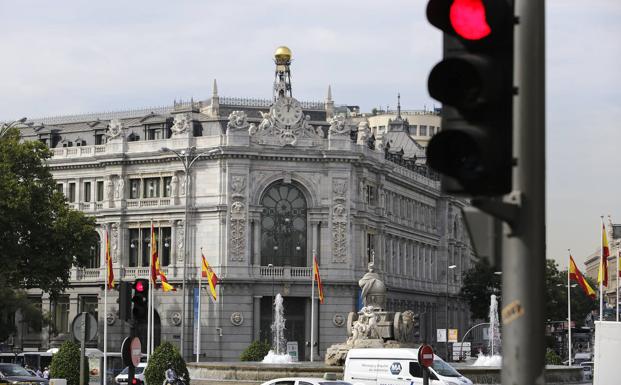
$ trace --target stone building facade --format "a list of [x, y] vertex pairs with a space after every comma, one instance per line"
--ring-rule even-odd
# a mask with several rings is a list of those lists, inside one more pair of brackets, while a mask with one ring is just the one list
[[[387, 124], [385, 132], [371, 133], [368, 120], [339, 113], [330, 94], [324, 102], [299, 102], [293, 97], [289, 79], [282, 64], [277, 68], [272, 99], [220, 98], [215, 80], [211, 98], [152, 109], [30, 120], [21, 129], [25, 140], [41, 140], [52, 149], [51, 170], [70, 205], [96, 218], [101, 242], [92, 246], [93, 256], [90, 266], [71, 270], [71, 289], [54, 301], [40, 291], [30, 290], [31, 299], [51, 314], [52, 324], [36, 331], [23, 326], [14, 343], [22, 348], [43, 349], [57, 345], [68, 336], [71, 320], [81, 311], [97, 312], [101, 331], [104, 320], [109, 324], [109, 351], [117, 351], [130, 328], [118, 318], [117, 291], [108, 291], [108, 309], [104, 310], [104, 238], [109, 232], [115, 279], [129, 281], [147, 277], [151, 223], [156, 228], [162, 268], [177, 292], [157, 291], [154, 297], [156, 342], [167, 340], [179, 345], [182, 331], [182, 279], [187, 278], [187, 309], [185, 321], [185, 357], [194, 353], [195, 296], [202, 252], [221, 280], [216, 302], [203, 290], [201, 309], [201, 360], [234, 360], [254, 340], [270, 338], [273, 294], [280, 293], [285, 297], [286, 338], [298, 342], [300, 360], [308, 359], [310, 352], [312, 255], [318, 256], [326, 303], [315, 306], [316, 352], [322, 356], [330, 345], [346, 340], [346, 314], [359, 308], [359, 280], [373, 259], [387, 287], [387, 310], [425, 313], [424, 329], [429, 341], [436, 341], [436, 328], [444, 328], [447, 279], [449, 308], [448, 325], [463, 334], [469, 325], [469, 312], [466, 303], [458, 297], [462, 276], [471, 264], [472, 253], [459, 210], [466, 202], [440, 192], [439, 178], [424, 165], [424, 149], [410, 137], [408, 121], [399, 114]], [[164, 147], [195, 158], [187, 180], [179, 157]], [[93, 346], [103, 347], [102, 332]], [[184, 270], [184, 254], [189, 256]]]

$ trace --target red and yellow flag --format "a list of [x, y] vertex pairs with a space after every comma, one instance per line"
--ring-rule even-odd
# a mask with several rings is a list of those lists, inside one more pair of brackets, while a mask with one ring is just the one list
[[110, 249], [109, 233], [106, 230], [106, 252], [105, 250], [106, 255], [107, 277], [106, 283], [107, 287], [107, 289], [113, 289], [114, 287], [114, 277], [113, 266]]
[[603, 284], [601, 285], [608, 288], [608, 258], [610, 254], [609, 251], [609, 246], [606, 233], [606, 229], [604, 224], [602, 221], [602, 248], [600, 264], [598, 274], [598, 284]]
[[204, 255], [205, 254], [201, 254], [202, 262], [202, 267], [201, 271], [202, 277], [207, 278], [209, 285], [211, 294], [214, 301], [218, 300], [217, 299], [217, 294], [216, 287], [219, 282], [219, 280], [217, 276], [213, 270], [208, 263]]
[[172, 291], [176, 291], [176, 288], [168, 282], [167, 278], [163, 271], [159, 269], [159, 261], [158, 263], [158, 269], [161, 282], [161, 286], [163, 291], [166, 292]]
[[319, 300], [322, 305], [324, 302], [324, 293], [322, 284], [319, 272], [319, 266], [317, 261], [316, 256], [313, 256], [313, 281], [317, 281], [318, 293]]
[[151, 238], [150, 242], [151, 246], [151, 263], [150, 274], [152, 282], [155, 285], [157, 278], [159, 274], [159, 264], [157, 244], [157, 239], [154, 227], [152, 223], [151, 230]]
[[570, 279], [576, 281], [588, 296], [594, 299], [596, 298], [596, 293], [591, 287], [584, 277], [583, 275], [577, 267], [574, 260], [570, 254], [570, 262], [569, 267]]

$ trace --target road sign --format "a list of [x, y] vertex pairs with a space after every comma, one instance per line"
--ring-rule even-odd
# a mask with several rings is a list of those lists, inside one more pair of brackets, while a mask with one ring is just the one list
[[458, 342], [458, 329], [448, 329], [448, 342]]
[[425, 345], [425, 344], [420, 346], [418, 353], [418, 360], [421, 366], [427, 368], [431, 366], [432, 366], [434, 358], [434, 353], [432, 347], [429, 345]]
[[437, 339], [436, 337], [437, 342], [446, 342], [447, 337], [446, 333], [446, 329], [437, 329]]
[[[91, 313], [82, 312], [76, 316], [72, 322], [72, 332], [75, 338], [80, 342], [87, 342], [92, 340], [96, 337], [98, 328], [96, 319]], [[85, 335], [86, 335], [86, 340], [82, 341]]]
[[137, 367], [140, 362], [141, 356], [141, 343], [139, 337], [128, 337], [124, 339], [122, 345], [121, 350], [123, 365], [128, 366], [132, 366]]

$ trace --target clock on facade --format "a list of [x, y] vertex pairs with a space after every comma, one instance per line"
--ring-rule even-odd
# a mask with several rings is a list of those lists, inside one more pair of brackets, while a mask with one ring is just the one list
[[303, 113], [301, 105], [296, 99], [289, 97], [284, 96], [278, 99], [275, 103], [273, 109], [274, 117], [276, 120], [284, 125], [290, 126], [295, 124], [302, 119]]

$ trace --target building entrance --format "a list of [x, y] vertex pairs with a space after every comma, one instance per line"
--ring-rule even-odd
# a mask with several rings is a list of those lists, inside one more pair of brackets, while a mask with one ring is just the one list
[[[309, 299], [302, 297], [284, 297], [283, 302], [285, 325], [284, 335], [286, 340], [290, 342], [295, 340], [298, 344], [298, 350], [299, 360], [302, 361], [306, 359], [305, 349], [306, 337], [306, 325], [307, 319], [310, 320], [310, 315], [306, 315], [306, 304]], [[273, 320], [273, 297], [266, 296], [261, 299], [261, 340], [267, 341], [272, 345], [272, 332], [271, 327]]]

